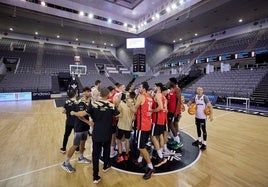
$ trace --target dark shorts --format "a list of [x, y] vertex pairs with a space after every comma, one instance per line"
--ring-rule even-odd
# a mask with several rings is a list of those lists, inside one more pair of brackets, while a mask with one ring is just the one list
[[206, 125], [206, 119], [203, 119], [195, 118], [195, 124], [198, 125], [202, 125], [200, 126]]
[[86, 141], [87, 139], [88, 131], [83, 131], [85, 132], [75, 132], [73, 143], [73, 145], [79, 146], [81, 141]]
[[153, 122], [152, 127], [151, 135], [154, 136], [158, 136], [164, 133], [165, 129], [166, 129], [166, 125], [162, 125], [154, 124]]
[[117, 125], [113, 125], [112, 128], [112, 134], [116, 133], [117, 127]]
[[117, 128], [117, 132], [116, 136], [118, 140], [119, 138], [119, 140], [123, 138], [123, 135], [126, 139], [130, 139], [131, 131], [128, 131]]
[[137, 130], [137, 148], [139, 149], [143, 149], [147, 146], [146, 145], [148, 142], [149, 136], [150, 138], [151, 131], [145, 131]]
[[178, 122], [180, 117], [179, 113], [175, 118], [174, 117], [174, 113], [172, 113], [168, 112], [168, 123], [171, 123], [173, 121], [173, 117], [174, 118], [174, 122]]

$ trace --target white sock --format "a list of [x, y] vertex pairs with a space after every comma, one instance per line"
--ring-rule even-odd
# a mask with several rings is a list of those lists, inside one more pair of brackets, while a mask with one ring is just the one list
[[163, 158], [163, 155], [161, 149], [159, 150], [157, 150], [158, 156], [161, 158]]
[[139, 156], [138, 161], [138, 162], [142, 162], [143, 157], [141, 156]]
[[125, 151], [126, 151], [126, 141], [122, 142], [122, 150]]
[[177, 137], [174, 137], [174, 140], [179, 143], [180, 143], [180, 139], [179, 136], [175, 136]]
[[153, 169], [153, 167], [152, 163], [148, 164], [147, 164], [150, 169]]
[[167, 144], [164, 144], [164, 148], [162, 149], [167, 150]]
[[206, 141], [203, 141], [203, 144], [206, 145]]
[[201, 142], [202, 141], [201, 137], [198, 137], [198, 141]]
[[112, 146], [110, 147], [111, 151], [109, 152], [113, 153], [114, 151], [114, 146]]

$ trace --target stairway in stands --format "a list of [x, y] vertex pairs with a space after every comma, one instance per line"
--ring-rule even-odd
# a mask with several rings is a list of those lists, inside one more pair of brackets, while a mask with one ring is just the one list
[[266, 74], [260, 82], [259, 84], [254, 91], [251, 97], [251, 102], [255, 103], [257, 106], [261, 106], [268, 107], [268, 71]]

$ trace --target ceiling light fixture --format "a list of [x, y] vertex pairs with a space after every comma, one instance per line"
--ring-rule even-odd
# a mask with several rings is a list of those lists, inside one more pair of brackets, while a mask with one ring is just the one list
[[35, 32], [35, 35], [38, 35], [38, 32]]
[[89, 14], [88, 15], [88, 16], [90, 19], [93, 18], [93, 14], [91, 13]]
[[173, 40], [173, 44], [174, 43], [177, 41]]
[[113, 46], [113, 44], [110, 45]]
[[92, 41], [93, 45], [95, 42], [96, 41]]
[[41, 1], [41, 6], [46, 6], [46, 3], [43, 1]]
[[124, 23], [124, 27], [127, 27], [127, 23]]
[[106, 46], [106, 43], [103, 44]]
[[82, 11], [80, 11], [79, 14], [80, 16], [84, 16], [86, 14]]
[[170, 7], [167, 7], [166, 10], [168, 12], [172, 11], [171, 10]]
[[182, 41], [182, 38], [178, 39], [181, 41]]
[[108, 23], [112, 23], [112, 19], [110, 18], [108, 18]]
[[74, 39], [77, 41], [78, 41], [78, 38]]
[[184, 0], [180, 0], [180, 1], [181, 6], [184, 2]]
[[171, 7], [172, 9], [176, 9], [177, 7], [177, 6], [174, 2]]
[[195, 32], [195, 36], [198, 36], [197, 32], [196, 34]]
[[239, 23], [243, 22], [243, 19], [239, 19]]
[[158, 13], [157, 12], [155, 16], [157, 19], [160, 18], [160, 14]]
[[59, 34], [58, 36], [57, 34], [57, 38], [60, 38]]
[[13, 28], [11, 27], [8, 29], [11, 31], [13, 31]]

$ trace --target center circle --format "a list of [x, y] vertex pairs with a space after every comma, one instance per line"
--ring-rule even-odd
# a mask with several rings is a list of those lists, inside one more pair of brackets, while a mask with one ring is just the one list
[[[180, 136], [181, 140], [184, 144], [183, 147], [176, 150], [172, 150], [172, 153], [168, 155], [164, 155], [165, 158], [167, 158], [167, 162], [161, 166], [154, 169], [156, 170], [155, 175], [158, 175], [171, 173], [183, 170], [191, 166], [199, 159], [201, 151], [200, 151], [199, 147], [193, 146], [192, 144], [195, 140], [194, 138], [185, 132], [180, 131]], [[132, 174], [136, 174], [140, 175], [144, 174], [146, 166], [146, 162], [144, 160], [143, 163], [143, 167], [139, 166], [135, 163], [136, 158], [137, 160], [137, 152], [132, 151], [129, 155], [130, 155], [130, 159], [119, 163], [117, 163], [117, 155], [113, 158], [111, 158], [111, 162], [112, 168], [119, 171], [128, 173]], [[147, 148], [147, 150], [150, 154], [151, 158], [153, 153], [152, 149], [151, 144], [149, 141]], [[154, 165], [154, 161], [152, 158], [152, 162]], [[102, 156], [101, 158], [101, 162], [103, 160]]]

